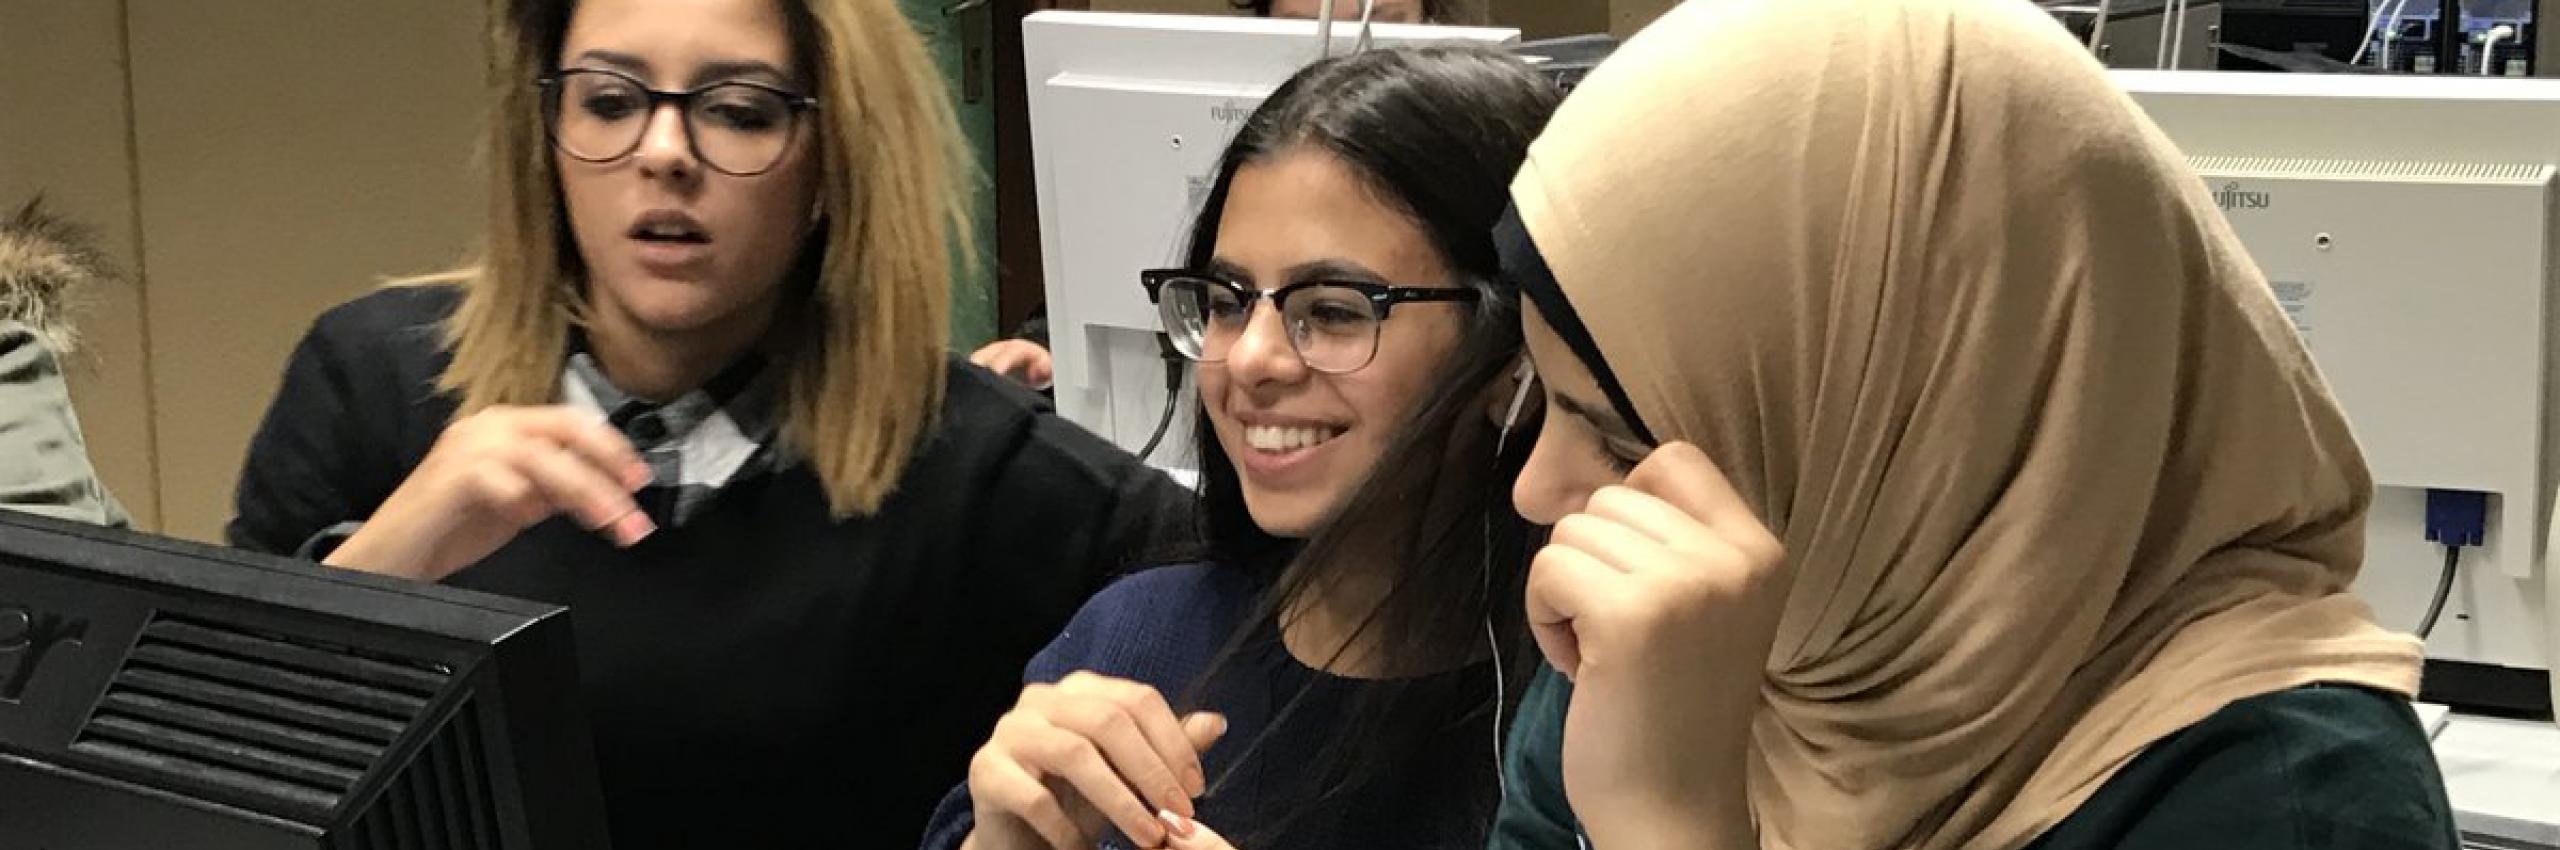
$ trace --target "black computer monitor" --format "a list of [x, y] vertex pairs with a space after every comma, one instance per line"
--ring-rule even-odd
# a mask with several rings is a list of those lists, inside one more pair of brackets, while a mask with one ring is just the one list
[[[2224, 0], [2217, 40], [2220, 44], [2252, 47], [2278, 54], [2309, 52], [2343, 64], [2355, 58], [2365, 38], [2368, 19], [2366, 0]], [[2274, 71], [2282, 68], [2230, 51], [2220, 51], [2217, 69], [2227, 71]]]
[[579, 694], [569, 624], [562, 608], [0, 510], [0, 850], [95, 850], [166, 847], [205, 850], [464, 848], [559, 850], [607, 847], [603, 808]]

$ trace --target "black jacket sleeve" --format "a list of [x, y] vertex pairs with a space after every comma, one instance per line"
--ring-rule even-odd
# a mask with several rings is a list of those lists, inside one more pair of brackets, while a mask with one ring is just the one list
[[917, 541], [952, 539], [951, 555], [921, 554], [904, 614], [917, 619], [892, 628], [912, 638], [899, 653], [900, 687], [923, 689], [936, 697], [917, 706], [930, 714], [894, 721], [904, 732], [878, 742], [876, 756], [885, 764], [927, 766], [903, 792], [914, 796], [873, 801], [883, 811], [915, 812], [917, 827], [962, 776], [971, 754], [986, 741], [993, 723], [1021, 694], [1024, 663], [1053, 641], [1078, 610], [1113, 577], [1151, 564], [1157, 553], [1177, 548], [1190, 530], [1188, 493], [1162, 473], [1053, 412], [1042, 398], [1000, 376], [955, 358], [950, 363], [942, 418], [931, 445], [902, 482], [901, 509], [878, 521], [929, 526], [899, 536]]
[[225, 532], [234, 547], [277, 554], [294, 554], [321, 531], [368, 517], [403, 479], [453, 409], [431, 387], [440, 359], [437, 325], [452, 297], [440, 288], [377, 291], [321, 315], [290, 355], [276, 394], [250, 443], [235, 494], [235, 513]]
[[1150, 466], [1083, 427], [1053, 414], [1044, 413], [1033, 421], [1033, 442], [1059, 453], [1067, 462], [1090, 469], [1097, 483], [1108, 492], [1107, 503], [1098, 506], [1092, 547], [1084, 554], [1084, 565], [1097, 586], [1132, 570], [1196, 558], [1196, 529], [1192, 518], [1197, 496], [1160, 470]]
[[[1056, 415], [1047, 400], [999, 376], [955, 359], [952, 392], [979, 399], [949, 406], [960, 416], [978, 415], [964, 410], [998, 408], [1011, 418], [1012, 449], [980, 485], [977, 514], [986, 523], [981, 553], [1000, 572], [1026, 571], [1071, 574], [1078, 589], [1063, 596], [1077, 605], [1109, 579], [1137, 568], [1194, 557], [1193, 494], [1166, 475], [1081, 426]], [[1071, 604], [1058, 617], [1074, 610]]]

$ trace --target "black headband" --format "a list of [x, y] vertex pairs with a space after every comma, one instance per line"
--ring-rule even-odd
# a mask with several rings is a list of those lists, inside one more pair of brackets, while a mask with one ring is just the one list
[[1511, 279], [1537, 308], [1547, 326], [1565, 342], [1596, 379], [1615, 411], [1647, 446], [1659, 443], [1636, 411], [1624, 389], [1602, 355], [1595, 340], [1572, 307], [1514, 207], [1507, 210], [1493, 233], [1503, 273]]

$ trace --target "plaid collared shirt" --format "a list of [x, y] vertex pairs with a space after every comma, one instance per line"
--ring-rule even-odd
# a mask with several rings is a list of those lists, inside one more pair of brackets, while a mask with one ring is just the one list
[[655, 402], [625, 394], [606, 378], [591, 353], [579, 349], [570, 356], [562, 380], [563, 404], [602, 413], [631, 443], [653, 472], [652, 481], [635, 495], [640, 507], [660, 527], [676, 527], [701, 514], [727, 485], [775, 467], [779, 372], [766, 368], [762, 357], [750, 354], [699, 388], [666, 403]]

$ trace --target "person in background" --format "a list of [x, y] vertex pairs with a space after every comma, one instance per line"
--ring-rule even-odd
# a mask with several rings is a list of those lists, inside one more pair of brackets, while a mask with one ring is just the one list
[[1259, 848], [1479, 848], [1497, 798], [1493, 744], [1533, 659], [1517, 606], [1527, 529], [1502, 501], [1526, 440], [1501, 441], [1519, 360], [1518, 291], [1499, 278], [1490, 228], [1507, 202], [1503, 189], [1559, 94], [1541, 77], [1500, 48], [1459, 45], [1374, 51], [1313, 64], [1279, 88], [1238, 130], [1194, 227], [1186, 268], [1143, 275], [1177, 349], [1196, 360], [1206, 551], [1191, 564], [1148, 570], [1110, 585], [1030, 664], [1021, 698], [977, 755], [967, 784], [946, 800], [922, 845], [928, 850], [1158, 846], [1189, 839], [1195, 817]]
[[[1049, 328], [1045, 302], [1016, 330], [1011, 338], [993, 341], [971, 353], [970, 361], [1036, 389], [1048, 390], [1055, 376], [1049, 345]], [[1372, 21], [1379, 23], [1451, 23], [1454, 0], [1378, 0], [1372, 10]], [[1322, 9], [1319, 0], [1237, 0], [1235, 7], [1254, 16], [1312, 20], [1318, 18]], [[1335, 0], [1334, 14], [1338, 22], [1358, 23], [1361, 12], [1361, 0]]]
[[612, 842], [621, 847], [906, 847], [1018, 688], [1018, 671], [1096, 589], [1155, 546], [1188, 540], [1189, 492], [1049, 410], [1034, 394], [945, 354], [950, 236], [963, 215], [951, 106], [917, 36], [891, 0], [507, 0], [494, 6], [493, 114], [481, 159], [492, 168], [486, 255], [467, 268], [364, 295], [321, 316], [293, 354], [243, 468], [229, 539], [242, 548], [315, 557], [330, 565], [570, 606]]
[[0, 221], [0, 508], [95, 524], [124, 527], [130, 518], [97, 477], [69, 396], [59, 359], [75, 351], [78, 338], [70, 313], [83, 294], [113, 282], [116, 273], [89, 231], [48, 211], [39, 197]]
[[1679, 6], [1587, 77], [1532, 149], [1499, 240], [1529, 302], [1524, 336], [1551, 411], [1514, 494], [1523, 516], [1554, 529], [1530, 568], [1527, 615], [1551, 667], [1520, 710], [1496, 848], [1818, 848], [2453, 849], [2458, 842], [2430, 744], [2409, 703], [2422, 665], [2416, 639], [2381, 628], [2351, 591], [2374, 487], [2348, 426], [2291, 323], [2185, 160], [2053, 19], [2015, 0], [1723, 0]]

